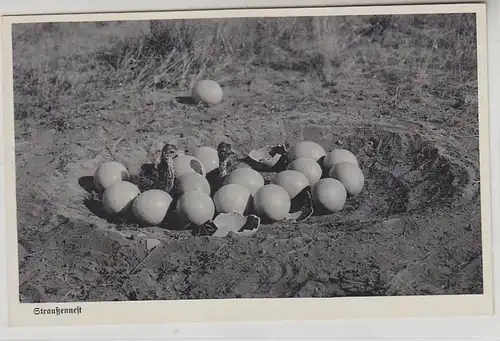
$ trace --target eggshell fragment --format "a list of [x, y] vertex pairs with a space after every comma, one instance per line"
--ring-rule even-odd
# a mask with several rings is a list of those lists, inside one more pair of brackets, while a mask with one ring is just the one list
[[217, 237], [226, 237], [230, 231], [235, 232], [239, 231], [246, 223], [246, 219], [243, 215], [236, 212], [232, 212], [230, 213], [222, 213], [216, 216], [214, 220], [214, 224], [216, 225], [218, 229], [212, 236]]
[[251, 236], [255, 234], [258, 230], [260, 226], [260, 220], [257, 216], [251, 215], [246, 217], [236, 212], [229, 213], [222, 213], [218, 215], [214, 218], [214, 223], [218, 229], [211, 235], [214, 237], [226, 237], [230, 233], [234, 233], [241, 236]]
[[281, 153], [273, 152], [277, 150], [277, 146], [268, 145], [258, 149], [252, 150], [248, 155], [251, 159], [268, 167], [272, 168], [276, 165], [283, 155]]
[[194, 154], [194, 157], [200, 161], [203, 165], [206, 173], [209, 173], [219, 167], [219, 159], [217, 150], [215, 148], [207, 146], [202, 146], [197, 149]]
[[204, 167], [200, 160], [199, 160], [193, 156], [184, 154], [178, 156], [173, 160], [175, 176], [176, 178], [181, 176], [188, 172], [195, 172], [203, 176], [206, 176], [206, 172]]

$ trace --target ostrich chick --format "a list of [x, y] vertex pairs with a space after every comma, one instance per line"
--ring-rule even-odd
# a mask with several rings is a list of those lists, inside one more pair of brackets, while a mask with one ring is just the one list
[[238, 161], [238, 157], [237, 156], [232, 149], [231, 143], [222, 142], [218, 145], [217, 149], [219, 160], [219, 176], [221, 180], [230, 173], [232, 169]]
[[179, 155], [179, 151], [176, 146], [170, 144], [166, 144], [162, 149], [162, 150], [159, 162], [157, 162], [156, 168], [158, 175], [159, 185], [159, 189], [163, 190], [168, 193], [173, 189], [174, 184], [175, 180], [174, 159], [176, 157]]
[[221, 142], [218, 146], [217, 149], [219, 160], [219, 173], [220, 179], [222, 179], [234, 170], [238, 168], [246, 168], [250, 167], [246, 162], [241, 161], [237, 154], [232, 150], [231, 144], [225, 142]]

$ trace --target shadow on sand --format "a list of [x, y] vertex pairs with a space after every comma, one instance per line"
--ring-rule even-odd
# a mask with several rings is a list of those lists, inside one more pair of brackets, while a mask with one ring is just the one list
[[94, 181], [94, 177], [92, 176], [82, 176], [84, 177], [80, 177], [78, 180], [79, 185], [87, 192], [90, 193], [94, 192], [96, 189], [96, 187]]
[[199, 104], [192, 96], [179, 96], [174, 99], [178, 102], [178, 103], [186, 105], [190, 105], [195, 106]]

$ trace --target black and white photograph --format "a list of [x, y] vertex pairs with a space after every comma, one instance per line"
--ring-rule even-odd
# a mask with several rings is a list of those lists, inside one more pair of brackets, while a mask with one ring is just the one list
[[488, 171], [487, 145], [481, 141], [489, 116], [479, 102], [488, 95], [481, 86], [478, 12], [462, 10], [436, 13], [371, 13], [337, 15], [333, 9], [311, 12], [297, 10], [285, 15], [255, 10], [256, 15], [211, 15], [162, 18], [142, 13], [139, 19], [96, 19], [20, 21], [9, 25], [11, 40], [9, 59], [12, 97], [6, 105], [12, 107], [12, 170], [15, 181], [14, 215], [16, 238], [16, 300], [20, 304], [83, 304], [93, 302], [278, 299], [329, 299], [333, 303], [347, 298], [485, 296], [485, 234], [489, 232]]

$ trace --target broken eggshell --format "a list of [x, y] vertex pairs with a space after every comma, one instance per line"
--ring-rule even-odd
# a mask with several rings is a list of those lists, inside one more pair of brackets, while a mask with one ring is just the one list
[[249, 158], [268, 167], [273, 167], [276, 165], [283, 155], [279, 150], [282, 145], [273, 146], [269, 145], [264, 147], [256, 150], [252, 150], [248, 155]]
[[311, 191], [311, 187], [309, 186], [302, 190], [299, 194], [292, 199], [292, 206], [289, 214], [284, 218], [287, 220], [292, 220], [296, 222], [300, 222], [306, 220], [314, 214], [314, 208], [312, 196]]
[[247, 220], [245, 225], [237, 232], [235, 233], [241, 236], [251, 236], [255, 234], [258, 230], [260, 226], [260, 219], [258, 216], [251, 214], [246, 217]]
[[251, 215], [246, 217], [241, 214], [237, 212], [232, 212], [230, 213], [222, 213], [216, 216], [213, 222], [217, 229], [212, 235], [214, 237], [225, 237], [231, 232], [239, 235], [246, 236], [250, 236], [254, 234], [258, 231], [260, 224], [260, 220], [258, 217]]

